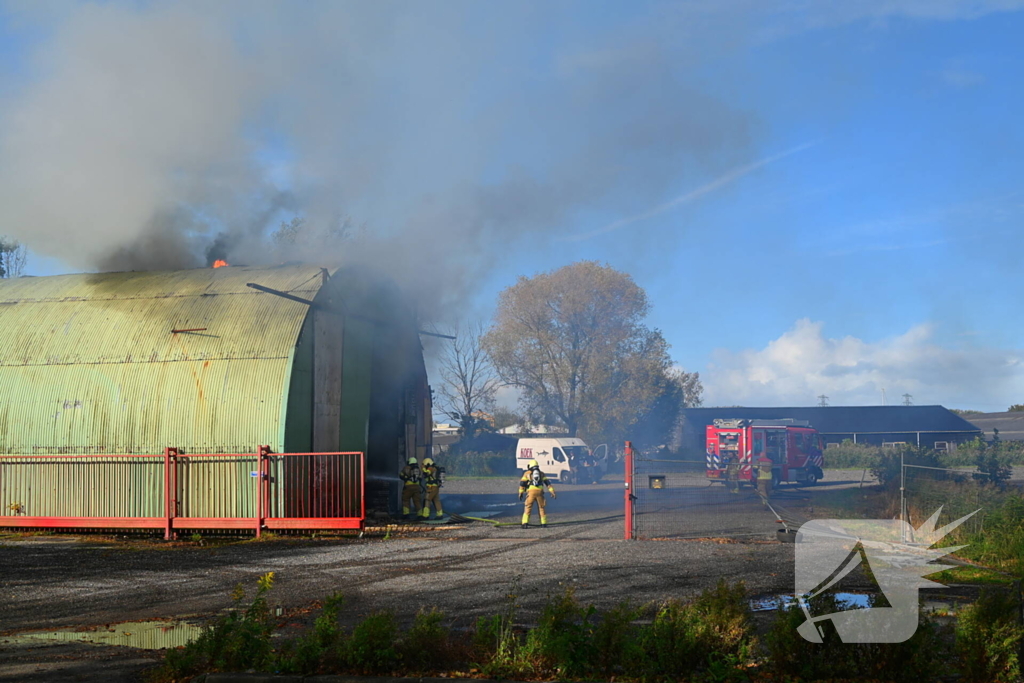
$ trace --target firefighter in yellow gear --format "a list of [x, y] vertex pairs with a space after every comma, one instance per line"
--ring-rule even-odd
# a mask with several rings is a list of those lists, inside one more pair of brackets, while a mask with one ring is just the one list
[[438, 467], [430, 457], [424, 459], [422, 467], [426, 493], [421, 516], [425, 519], [429, 519], [431, 503], [433, 505], [438, 519], [443, 518], [443, 510], [440, 495], [440, 489], [443, 485], [443, 469]]
[[415, 457], [410, 457], [398, 476], [404, 483], [402, 494], [402, 506], [403, 516], [410, 516], [414, 519], [420, 514], [421, 504], [422, 473]]
[[557, 497], [554, 489], [547, 477], [542, 473], [536, 460], [531, 460], [519, 483], [520, 489], [519, 496], [520, 500], [525, 500], [522, 521], [522, 527], [527, 528], [534, 503], [536, 503], [539, 513], [541, 526], [546, 526], [547, 520], [545, 505], [545, 496], [544, 489], [547, 488], [553, 499]]
[[762, 457], [757, 461], [758, 465], [758, 476], [757, 483], [759, 492], [762, 498], [763, 505], [767, 507], [773, 486], [772, 460]]
[[739, 472], [740, 464], [736, 456], [732, 455], [727, 462], [726, 471], [726, 483], [730, 493], [734, 494], [738, 494], [740, 489]]

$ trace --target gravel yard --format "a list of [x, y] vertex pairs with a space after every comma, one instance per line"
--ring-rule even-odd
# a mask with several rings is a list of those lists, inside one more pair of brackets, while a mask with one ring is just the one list
[[[704, 540], [624, 541], [622, 517], [594, 523], [585, 520], [622, 514], [622, 480], [593, 485], [557, 486], [559, 497], [548, 505], [552, 522], [583, 522], [525, 529], [480, 523], [442, 526], [363, 538], [291, 538], [204, 545], [77, 536], [0, 536], [0, 633], [184, 617], [208, 618], [229, 606], [231, 590], [240, 583], [252, 588], [258, 576], [271, 570], [277, 575], [271, 601], [287, 613], [300, 611], [336, 591], [347, 595], [345, 614], [351, 620], [376, 610], [391, 609], [402, 619], [410, 619], [421, 607], [437, 606], [466, 626], [477, 616], [495, 612], [518, 576], [522, 619], [528, 622], [547, 596], [573, 585], [580, 600], [605, 609], [625, 599], [641, 602], [690, 597], [720, 580], [744, 580], [752, 594], [792, 591], [793, 546], [775, 541], [775, 517], [758, 503], [745, 508], [745, 524], [761, 532], [740, 538]], [[124, 648], [78, 645], [10, 647], [0, 650], [0, 680], [58, 680], [76, 670], [81, 656], [113, 663], [108, 680], [131, 680], [148, 655]], [[461, 479], [447, 483], [445, 509], [466, 512], [485, 511], [502, 521], [518, 521], [520, 511], [514, 480]], [[786, 487], [779, 495], [780, 503], [812, 517], [814, 501], [837, 489], [859, 485], [862, 471], [827, 471], [825, 480], [815, 488]]]

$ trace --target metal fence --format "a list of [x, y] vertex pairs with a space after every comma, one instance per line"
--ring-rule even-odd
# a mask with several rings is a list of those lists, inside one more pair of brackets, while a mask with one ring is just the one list
[[774, 535], [776, 530], [775, 514], [765, 506], [756, 489], [748, 485], [738, 487], [735, 493], [722, 482], [708, 480], [705, 460], [660, 459], [637, 453], [627, 444], [626, 455], [626, 538], [657, 539], [707, 538]]
[[[914, 465], [902, 465], [901, 486], [902, 490], [900, 516], [916, 530], [936, 512], [941, 511], [936, 526], [941, 527], [962, 517], [975, 513], [959, 526], [955, 538], [962, 539], [962, 534], [982, 533], [987, 510], [998, 506], [998, 491], [992, 487], [980, 486], [974, 470], [967, 468], [938, 468]], [[913, 532], [908, 540], [913, 540]]]
[[244, 454], [183, 454], [170, 447], [161, 455], [0, 455], [0, 527], [19, 528], [116, 529], [162, 529], [166, 538], [172, 538], [177, 530], [251, 529], [258, 537], [264, 529], [362, 529], [365, 518], [365, 460], [363, 452], [277, 454], [262, 446], [256, 452]]

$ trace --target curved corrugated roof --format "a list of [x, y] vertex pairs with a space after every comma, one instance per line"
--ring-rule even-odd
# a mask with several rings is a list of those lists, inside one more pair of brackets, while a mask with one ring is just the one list
[[292, 355], [308, 306], [246, 287], [250, 281], [312, 299], [323, 284], [321, 270], [307, 265], [269, 268], [233, 267], [179, 271], [86, 274], [0, 280], [0, 453], [160, 453], [165, 446], [188, 446], [192, 452], [251, 452], [262, 443], [279, 450]]

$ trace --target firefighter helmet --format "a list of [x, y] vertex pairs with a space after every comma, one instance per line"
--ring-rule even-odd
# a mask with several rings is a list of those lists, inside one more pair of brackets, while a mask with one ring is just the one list
[[415, 457], [410, 457], [407, 462], [410, 465], [415, 465], [419, 463]]
[[428, 457], [423, 460], [423, 466], [430, 466], [434, 465], [434, 461], [430, 458]]
[[538, 468], [539, 467], [539, 463], [535, 459], [531, 459], [528, 464], [528, 469]]

